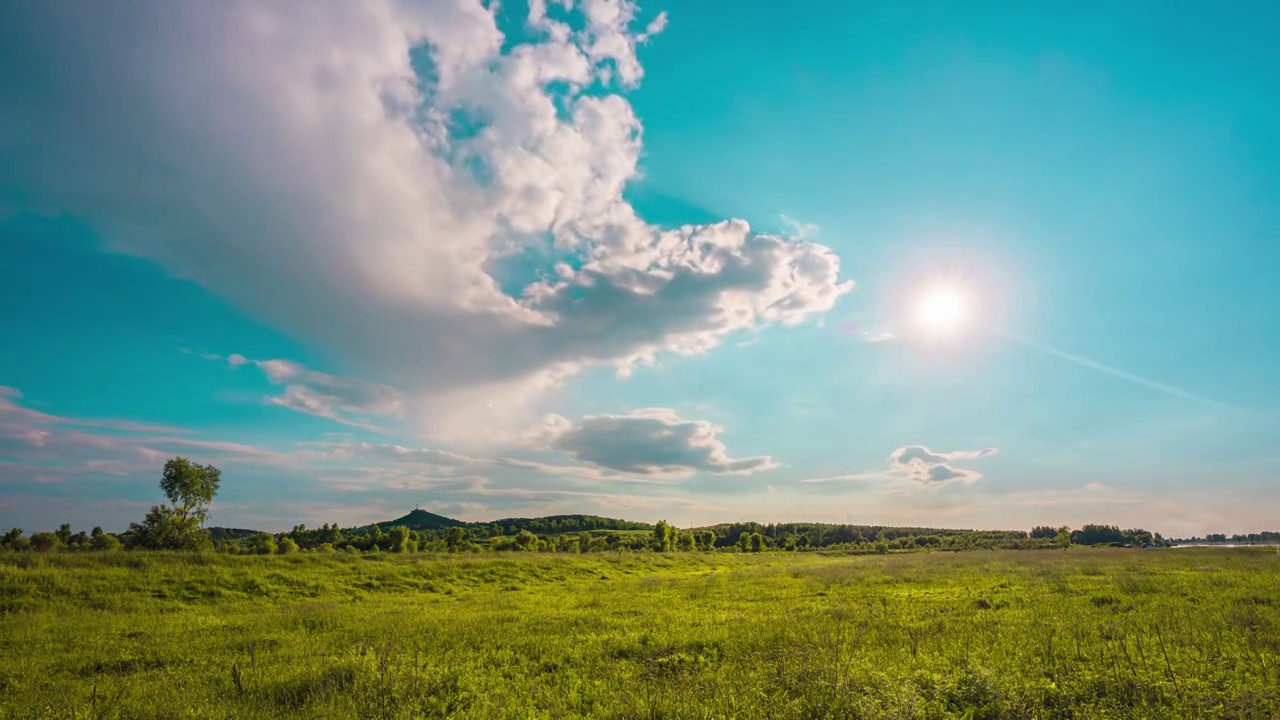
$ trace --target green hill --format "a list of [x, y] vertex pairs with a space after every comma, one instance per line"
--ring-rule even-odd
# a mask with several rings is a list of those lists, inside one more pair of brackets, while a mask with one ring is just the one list
[[446, 529], [452, 527], [468, 527], [468, 523], [419, 509], [415, 509], [406, 515], [394, 520], [375, 523], [384, 531], [396, 526], [404, 526], [413, 530], [433, 530]]
[[625, 531], [648, 530], [652, 528], [650, 524], [590, 515], [560, 515], [536, 518], [508, 518], [484, 522], [468, 522], [457, 520], [418, 509], [399, 519], [374, 523], [384, 531], [400, 525], [416, 531], [447, 529], [453, 527], [463, 527], [483, 535], [513, 535], [522, 530], [528, 530], [540, 535], [551, 535], [589, 531]]
[[470, 523], [469, 527], [477, 528], [500, 529], [500, 534], [509, 535], [525, 530], [541, 535], [550, 535], [591, 531], [649, 530], [653, 528], [650, 524], [590, 515], [573, 514], [575, 515], [559, 515], [536, 518], [506, 518], [490, 522]]

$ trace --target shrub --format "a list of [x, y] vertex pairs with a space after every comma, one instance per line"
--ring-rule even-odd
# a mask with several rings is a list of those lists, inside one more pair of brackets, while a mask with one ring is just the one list
[[274, 554], [278, 551], [278, 547], [274, 538], [270, 533], [263, 532], [254, 537], [251, 547], [251, 551], [257, 554], [262, 555]]
[[120, 549], [121, 545], [120, 541], [113, 535], [103, 533], [93, 536], [90, 542], [90, 547], [96, 551], [115, 551]]
[[34, 550], [40, 552], [48, 552], [55, 551], [63, 547], [63, 543], [56, 533], [48, 532], [33, 533], [29, 539], [30, 547]]
[[298, 552], [299, 547], [293, 539], [288, 537], [283, 537], [278, 544], [278, 554], [288, 554]]

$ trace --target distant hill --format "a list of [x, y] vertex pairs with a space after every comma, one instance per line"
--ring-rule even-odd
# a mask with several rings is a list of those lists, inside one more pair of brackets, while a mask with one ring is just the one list
[[540, 535], [551, 535], [592, 531], [649, 530], [653, 526], [646, 523], [589, 515], [559, 515], [536, 518], [508, 518], [484, 522], [465, 522], [418, 509], [399, 519], [374, 523], [384, 531], [402, 525], [413, 530], [441, 530], [453, 527], [461, 527], [476, 531], [483, 535], [514, 535], [524, 529]]
[[446, 529], [452, 527], [468, 527], [468, 523], [419, 509], [415, 509], [406, 515], [394, 520], [374, 523], [385, 531], [396, 526], [404, 526], [413, 530], [433, 530]]
[[557, 515], [538, 518], [506, 518], [490, 522], [470, 523], [469, 527], [500, 528], [503, 535], [515, 534], [522, 530], [528, 530], [536, 534], [547, 535], [590, 531], [645, 530], [653, 529], [651, 524], [590, 515]]
[[[481, 536], [514, 535], [525, 529], [539, 535], [590, 532], [651, 530], [653, 526], [647, 523], [584, 514], [558, 515], [536, 518], [508, 518], [485, 522], [465, 522], [416, 508], [401, 518], [350, 528], [344, 528], [344, 532], [364, 533], [375, 525], [385, 532], [396, 526], [404, 526], [415, 531], [437, 531], [457, 527], [466, 528]], [[261, 531], [234, 528], [212, 527], [209, 531], [213, 540], [246, 540], [256, 535]]]
[[256, 536], [262, 531], [238, 528], [210, 527], [208, 530], [210, 534], [210, 539], [215, 541], [224, 540], [241, 540], [251, 538]]

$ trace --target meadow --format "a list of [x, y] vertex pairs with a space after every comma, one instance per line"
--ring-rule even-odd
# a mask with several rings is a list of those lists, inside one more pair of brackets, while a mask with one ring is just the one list
[[1280, 718], [1280, 559], [1273, 549], [1073, 549], [847, 556], [810, 553], [612, 553], [573, 555], [526, 553], [467, 556], [317, 554], [246, 556], [177, 552], [0, 553], [0, 717], [7, 718], [991, 718]]

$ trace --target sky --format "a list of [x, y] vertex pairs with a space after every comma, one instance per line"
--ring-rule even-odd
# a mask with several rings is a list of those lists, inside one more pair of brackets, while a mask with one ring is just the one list
[[223, 470], [212, 524], [263, 529], [392, 519], [417, 506], [468, 521], [577, 512], [679, 524], [806, 521], [1011, 529], [1104, 522], [1180, 535], [1275, 529], [1280, 501], [1280, 72], [1276, 9], [1260, 4], [1122, 2], [1055, 8], [1034, 5], [817, 1], [801, 8], [740, 0], [634, 4], [620, 0], [277, 2], [271, 0], [52, 2], [0, 7], [0, 525], [46, 530], [62, 522], [122, 531], [161, 498], [157, 485], [164, 460], [179, 455]]

